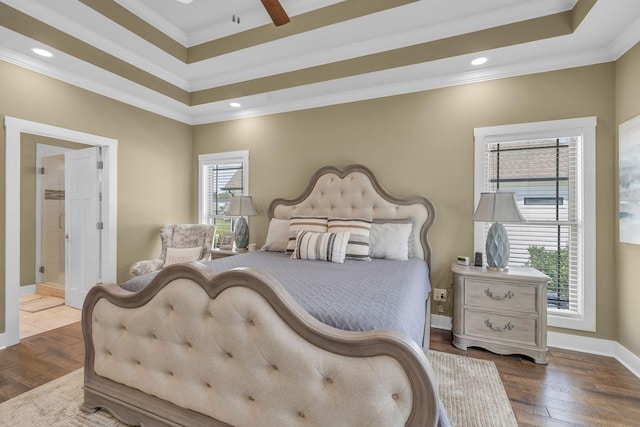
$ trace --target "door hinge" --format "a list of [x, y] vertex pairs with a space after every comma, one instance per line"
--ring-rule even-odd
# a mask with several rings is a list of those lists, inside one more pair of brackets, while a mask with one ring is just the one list
[[98, 195], [98, 201], [101, 202], [103, 201], [102, 197], [102, 193], [101, 191]]
[[103, 161], [97, 161], [97, 169], [102, 170], [104, 168], [104, 164]]
[[99, 230], [103, 230], [103, 222], [97, 222], [97, 229]]
[[40, 266], [39, 269], [39, 273], [43, 274], [45, 272], [45, 268], [44, 266]]
[[46, 168], [43, 167], [39, 168], [39, 173], [42, 175], [46, 174], [45, 173], [45, 169]]

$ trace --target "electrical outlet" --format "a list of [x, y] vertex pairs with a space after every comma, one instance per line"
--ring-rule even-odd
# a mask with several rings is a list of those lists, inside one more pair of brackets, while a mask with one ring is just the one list
[[434, 301], [446, 301], [448, 296], [448, 292], [447, 289], [443, 289], [435, 288], [433, 290], [433, 295]]

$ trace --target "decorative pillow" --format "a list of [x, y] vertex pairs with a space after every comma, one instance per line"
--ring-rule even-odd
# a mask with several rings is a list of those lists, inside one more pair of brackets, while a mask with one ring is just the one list
[[180, 263], [186, 263], [194, 261], [198, 261], [201, 257], [203, 247], [183, 248], [174, 248], [168, 247], [166, 251], [166, 257], [165, 261], [164, 266]]
[[347, 248], [346, 259], [357, 260], [370, 261], [369, 250], [369, 242], [371, 223], [371, 219], [355, 218], [340, 218], [330, 217], [328, 220], [328, 232], [334, 233], [339, 232], [345, 232], [350, 233], [349, 242]]
[[290, 219], [288, 243], [285, 253], [292, 253], [295, 248], [296, 243], [297, 233], [300, 230], [316, 232], [327, 232], [327, 217], [309, 217], [297, 216]]
[[397, 260], [408, 260], [409, 250], [409, 238], [412, 228], [412, 223], [387, 223], [377, 224], [373, 223], [371, 228], [370, 239], [370, 256], [373, 258], [379, 258]]
[[284, 252], [287, 247], [289, 239], [289, 234], [290, 220], [273, 218], [269, 224], [268, 232], [265, 245], [261, 249], [265, 251], [275, 251]]
[[349, 240], [349, 233], [323, 233], [298, 230], [294, 251], [291, 257], [293, 259], [315, 260], [328, 261], [336, 263], [343, 263], [345, 259], [346, 250]]
[[372, 222], [372, 229], [381, 225], [389, 223], [396, 224], [411, 224], [411, 229], [410, 234], [408, 238], [408, 257], [410, 258], [415, 256], [414, 241], [415, 237], [414, 235], [413, 222], [412, 218], [375, 218]]

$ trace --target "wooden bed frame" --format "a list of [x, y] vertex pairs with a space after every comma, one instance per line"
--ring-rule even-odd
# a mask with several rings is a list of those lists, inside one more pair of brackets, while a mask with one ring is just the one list
[[[216, 274], [201, 263], [168, 266], [144, 289], [134, 295], [113, 284], [93, 287], [84, 302], [82, 322], [86, 351], [83, 411], [91, 412], [102, 408], [131, 425], [256, 426], [436, 426], [438, 421], [439, 402], [436, 379], [422, 347], [403, 334], [388, 330], [346, 332], [323, 324], [304, 311], [277, 280], [265, 273], [249, 268], [235, 269]], [[355, 165], [341, 170], [329, 167], [318, 170], [301, 196], [292, 200], [274, 199], [269, 209], [269, 218], [289, 218], [293, 215], [317, 214], [363, 216], [390, 219], [414, 218], [413, 253], [430, 263], [431, 253], [426, 235], [436, 215], [433, 205], [425, 198], [398, 199], [386, 194], [368, 168]]]

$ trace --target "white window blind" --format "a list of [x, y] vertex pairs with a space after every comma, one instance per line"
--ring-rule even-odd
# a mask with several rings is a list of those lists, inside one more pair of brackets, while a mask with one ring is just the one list
[[248, 194], [248, 151], [213, 153], [199, 156], [199, 181], [200, 185], [199, 196], [199, 222], [216, 225], [216, 245], [220, 241], [219, 236], [227, 232], [233, 231], [235, 218], [226, 217], [226, 212], [232, 196]]
[[[509, 237], [511, 252], [509, 265], [514, 266], [532, 266], [542, 271], [552, 279], [547, 288], [548, 308], [563, 311], [568, 315], [580, 313], [581, 253], [582, 246], [581, 237], [580, 163], [580, 136], [560, 138], [489, 143], [485, 145], [484, 191], [514, 191], [518, 207], [528, 222], [517, 224], [505, 224]], [[484, 232], [485, 238], [490, 224], [486, 223]]]
[[[530, 266], [541, 270], [551, 278], [547, 291], [548, 325], [566, 328], [594, 331], [596, 323], [595, 302], [595, 229], [595, 139], [596, 117], [581, 118], [480, 128], [474, 129], [475, 145], [475, 207], [482, 192], [507, 191], [515, 193], [516, 201], [527, 223], [505, 224], [510, 240], [510, 266]], [[489, 224], [476, 222], [474, 226], [474, 250], [483, 252]]]

